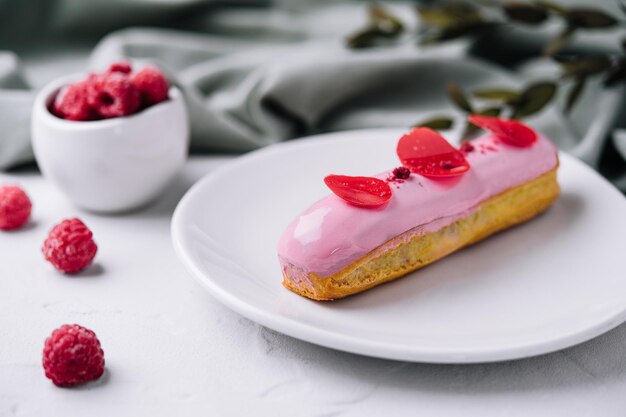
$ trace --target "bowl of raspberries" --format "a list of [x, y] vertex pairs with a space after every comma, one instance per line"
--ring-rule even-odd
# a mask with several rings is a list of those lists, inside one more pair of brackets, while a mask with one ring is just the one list
[[181, 91], [170, 83], [157, 67], [148, 66], [134, 70], [129, 62], [116, 62], [102, 72], [67, 76], [52, 82], [41, 90], [35, 100], [31, 123], [31, 133], [35, 156], [43, 175], [54, 183], [78, 206], [92, 211], [109, 213], [131, 210], [142, 206], [157, 198], [166, 188], [186, 161], [189, 139], [189, 120]]

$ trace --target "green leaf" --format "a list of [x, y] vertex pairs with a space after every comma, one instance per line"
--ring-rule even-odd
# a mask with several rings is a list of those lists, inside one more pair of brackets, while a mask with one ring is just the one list
[[588, 8], [571, 8], [566, 12], [565, 16], [571, 26], [588, 29], [605, 28], [614, 26], [619, 22], [614, 17], [600, 10]]
[[390, 13], [386, 8], [377, 4], [371, 4], [369, 7], [369, 16], [371, 25], [377, 27], [382, 31], [390, 33], [399, 34], [404, 30], [404, 25], [402, 21], [398, 18]]
[[482, 99], [491, 100], [498, 100], [507, 103], [515, 102], [519, 99], [520, 95], [517, 91], [504, 88], [486, 88], [484, 89], [478, 89], [472, 92], [474, 96]]
[[413, 126], [414, 127], [426, 127], [437, 130], [446, 130], [452, 127], [454, 123], [453, 119], [443, 116], [441, 117], [437, 117], [425, 120]]
[[586, 77], [579, 77], [569, 92], [567, 96], [565, 111], [566, 114], [569, 114], [576, 103], [580, 97], [582, 92], [584, 89], [586, 82]]
[[546, 56], [551, 56], [555, 54], [561, 50], [572, 38], [574, 34], [576, 29], [573, 27], [568, 26], [555, 38], [553, 39], [545, 45], [543, 53]]
[[461, 139], [462, 141], [471, 139], [477, 136], [478, 133], [482, 131], [483, 130], [479, 127], [473, 124], [467, 120], [465, 126], [461, 135]]
[[428, 6], [418, 5], [417, 10], [419, 17], [425, 25], [436, 27], [440, 29], [446, 29], [459, 26], [471, 25], [477, 22], [485, 22], [477, 7], [465, 2], [453, 2], [442, 5], [434, 6]]
[[551, 59], [560, 64], [564, 64], [569, 62], [576, 58], [577, 56], [578, 55], [566, 54], [555, 54], [549, 57], [551, 58]]
[[514, 109], [512, 117], [514, 119], [518, 119], [526, 117], [541, 111], [553, 98], [557, 89], [556, 83], [551, 82], [541, 82], [530, 85], [523, 91], [518, 102], [514, 105]]
[[498, 117], [501, 113], [503, 108], [499, 107], [488, 107], [477, 113], [480, 115], [490, 117]]
[[566, 60], [561, 61], [562, 71], [562, 78], [569, 78], [573, 77], [578, 78], [582, 76], [594, 75], [608, 70], [611, 66], [611, 60], [605, 56], [598, 55], [596, 56], [575, 56]]
[[496, 22], [487, 20], [480, 15], [480, 10], [469, 3], [463, 2], [454, 2], [436, 6], [417, 6], [417, 10], [421, 20], [427, 28], [436, 29], [427, 33], [420, 38], [420, 44], [430, 44], [459, 38], [468, 35], [472, 35], [494, 25]]
[[418, 4], [417, 11], [419, 16], [421, 20], [425, 25], [432, 26], [440, 28], [447, 28], [453, 26], [456, 22], [455, 17], [450, 15], [444, 11], [438, 8], [425, 7]]
[[404, 29], [404, 25], [399, 19], [394, 16], [386, 9], [376, 4], [369, 5], [369, 22], [366, 27], [350, 35], [346, 39], [346, 45], [350, 48], [355, 49], [371, 47], [376, 45], [379, 40], [384, 39], [391, 39], [400, 35]]
[[370, 47], [375, 46], [377, 42], [380, 38], [386, 36], [378, 28], [374, 27], [369, 27], [362, 30], [356, 32], [350, 35], [346, 39], [346, 45], [350, 48], [354, 49], [358, 49]]
[[469, 113], [473, 113], [473, 109], [469, 101], [459, 85], [453, 82], [449, 82], [447, 85], [447, 92], [449, 97], [456, 106], [465, 111]]
[[481, 17], [479, 9], [470, 3], [465, 1], [458, 1], [454, 2], [450, 2], [443, 5], [441, 7], [445, 12], [454, 17], [458, 19], [471, 20], [476, 20], [481, 19]]
[[488, 22], [476, 22], [468, 24], [464, 23], [435, 32], [425, 36], [420, 39], [420, 44], [426, 45], [451, 40], [457, 39], [464, 36], [476, 35], [489, 27], [491, 27], [495, 24]]
[[544, 10], [548, 11], [562, 15], [564, 15], [567, 13], [567, 9], [564, 7], [558, 4], [549, 1], [543, 0], [536, 0], [534, 3], [539, 7], [543, 8]]
[[519, 2], [508, 2], [502, 5], [504, 12], [509, 19], [529, 24], [536, 24], [544, 22], [547, 18], [548, 14], [544, 8], [532, 4]]

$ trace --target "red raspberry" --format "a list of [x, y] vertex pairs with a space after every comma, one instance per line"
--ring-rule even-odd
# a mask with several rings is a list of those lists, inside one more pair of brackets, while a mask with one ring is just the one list
[[11, 185], [0, 186], [0, 230], [13, 230], [18, 229], [27, 223], [30, 217], [32, 205], [28, 196], [20, 187]]
[[46, 377], [52, 380], [55, 385], [62, 387], [70, 387], [97, 379], [104, 373], [104, 354], [99, 341], [94, 332], [76, 324], [71, 325], [64, 325], [54, 331], [46, 340], [44, 345], [42, 362]]
[[88, 102], [88, 90], [89, 86], [87, 82], [79, 82], [74, 84], [68, 85], [62, 88], [57, 95], [53, 104], [52, 109], [54, 114], [64, 119], [76, 121], [85, 121], [94, 119], [95, 115]]
[[42, 252], [46, 260], [50, 262], [59, 270], [66, 273], [75, 273], [85, 268], [91, 263], [97, 252], [97, 246], [92, 238], [92, 233], [82, 221], [74, 217], [73, 219], [65, 220], [54, 227], [50, 232], [42, 247]]
[[468, 141], [466, 140], [461, 143], [460, 150], [466, 154], [473, 152], [475, 149], [474, 145], [473, 145]]
[[121, 61], [113, 63], [112, 63], [106, 71], [110, 73], [114, 72], [118, 72], [126, 74], [130, 74], [132, 70], [132, 68], [129, 62], [127, 61]]
[[112, 118], [130, 115], [138, 110], [140, 105], [140, 95], [139, 91], [130, 80], [127, 75], [119, 72], [114, 72], [101, 75], [90, 74], [88, 81], [89, 85], [88, 94], [88, 102], [95, 110], [97, 114], [104, 118]]
[[164, 101], [168, 99], [169, 83], [161, 71], [154, 67], [146, 67], [131, 76], [131, 81], [137, 88], [140, 91], [142, 100], [144, 106], [149, 106]]
[[97, 115], [97, 107], [99, 107], [102, 93], [101, 92], [101, 84], [104, 76], [100, 74], [96, 73], [89, 73], [85, 81], [84, 81], [87, 86], [86, 91], [86, 97], [88, 105], [93, 109]]
[[411, 173], [409, 169], [403, 166], [395, 168], [394, 168], [393, 172], [392, 170], [393, 175], [396, 179], [400, 179], [404, 180], [409, 178], [411, 174]]

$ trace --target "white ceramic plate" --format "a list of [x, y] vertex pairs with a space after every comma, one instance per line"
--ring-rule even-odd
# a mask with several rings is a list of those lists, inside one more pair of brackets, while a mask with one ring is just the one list
[[272, 329], [306, 341], [341, 350], [382, 358], [435, 363], [468, 363], [516, 359], [558, 350], [590, 339], [626, 321], [626, 198], [586, 165], [563, 153], [559, 173], [562, 195], [548, 212], [525, 224], [491, 238], [393, 282], [340, 301], [316, 302], [298, 296], [281, 287], [281, 273], [275, 249], [279, 236], [291, 220], [328, 191], [321, 180], [327, 173], [370, 175], [396, 165], [395, 144], [402, 131], [386, 129], [330, 134], [269, 147], [242, 157], [200, 180], [181, 201], [174, 215], [172, 229], [175, 247], [184, 264], [214, 297], [242, 315]]

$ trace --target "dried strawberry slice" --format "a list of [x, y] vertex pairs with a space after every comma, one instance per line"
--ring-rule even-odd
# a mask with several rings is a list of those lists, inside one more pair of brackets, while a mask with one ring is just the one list
[[333, 193], [351, 204], [361, 207], [374, 207], [382, 205], [389, 201], [392, 195], [391, 189], [387, 183], [380, 179], [371, 177], [336, 175], [329, 175], [324, 178], [325, 184], [330, 188]]
[[401, 137], [397, 146], [397, 154], [402, 164], [413, 172], [426, 177], [448, 177], [461, 175], [469, 170], [470, 166], [462, 153], [451, 145], [438, 133], [432, 129], [420, 127], [414, 129], [408, 134]]
[[468, 120], [475, 125], [491, 132], [499, 139], [503, 142], [510, 145], [520, 147], [529, 147], [537, 141], [537, 133], [532, 129], [519, 121], [496, 118], [473, 114], [469, 116]]

